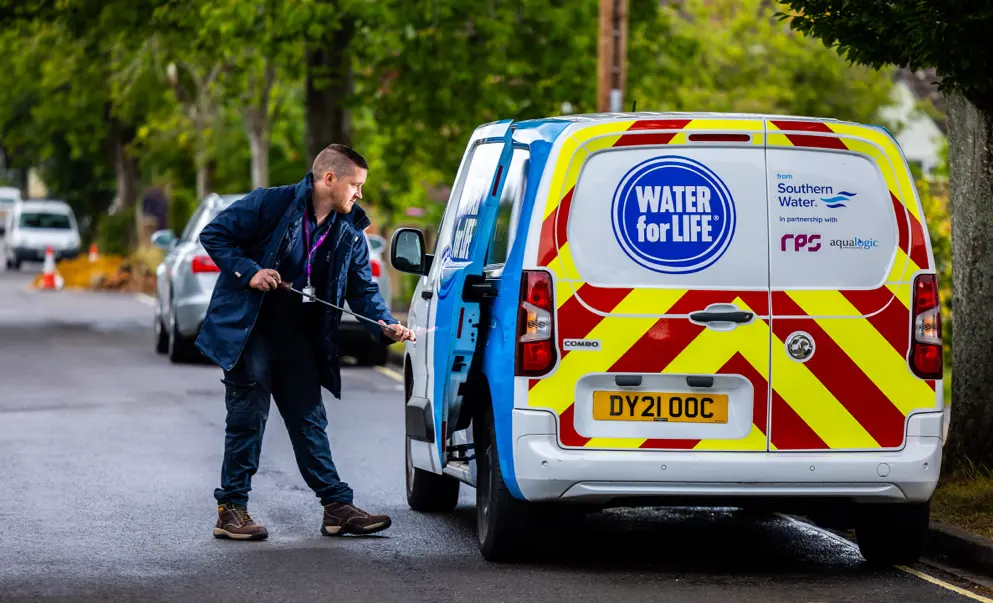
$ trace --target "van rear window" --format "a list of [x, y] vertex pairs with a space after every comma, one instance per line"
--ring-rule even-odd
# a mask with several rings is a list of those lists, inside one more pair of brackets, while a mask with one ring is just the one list
[[674, 147], [670, 149], [628, 147], [608, 150], [592, 155], [583, 166], [572, 196], [567, 230], [568, 246], [582, 281], [601, 286], [641, 287], [766, 289], [768, 285], [768, 216], [765, 197], [765, 165], [763, 149], [742, 146], [725, 148], [708, 146], [697, 148]]
[[67, 214], [40, 212], [38, 213], [25, 213], [21, 215], [19, 225], [24, 228], [51, 229], [66, 230], [71, 229], [71, 223]]
[[875, 163], [859, 155], [821, 150], [769, 148], [768, 153], [768, 183], [771, 213], [771, 280], [773, 289], [856, 289], [877, 287], [886, 280], [897, 249], [898, 235], [894, 205], [887, 186]]

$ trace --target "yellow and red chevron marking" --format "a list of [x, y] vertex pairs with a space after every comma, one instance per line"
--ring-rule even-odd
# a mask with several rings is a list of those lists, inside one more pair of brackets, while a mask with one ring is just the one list
[[[566, 230], [573, 190], [581, 163], [563, 152], [546, 207], [537, 262], [555, 271], [558, 339], [591, 338], [603, 341], [601, 351], [572, 354], [564, 350], [558, 369], [546, 378], [529, 380], [529, 406], [549, 408], [558, 413], [561, 445], [572, 447], [725, 450], [790, 450], [898, 448], [902, 446], [906, 416], [914, 410], [935, 407], [935, 382], [919, 380], [908, 368], [910, 278], [917, 270], [931, 267], [916, 202], [902, 163], [888, 158], [900, 156], [888, 137], [866, 127], [836, 126], [842, 137], [795, 133], [769, 134], [769, 144], [844, 149], [870, 154], [887, 176], [898, 224], [900, 253], [885, 286], [869, 291], [790, 291], [773, 293], [771, 308], [767, 292], [650, 290], [596, 287], [579, 281], [569, 251]], [[752, 431], [740, 440], [664, 440], [640, 438], [588, 438], [575, 431], [573, 399], [576, 381], [583, 375], [600, 372], [681, 372], [733, 373], [750, 379], [755, 391]], [[583, 155], [610, 146], [679, 143], [683, 132], [636, 133], [643, 130], [689, 130], [691, 120], [656, 120], [603, 124], [587, 136], [575, 135], [574, 149], [592, 141]], [[731, 302], [754, 311], [763, 321], [729, 333], [714, 333], [680, 318], [640, 318], [636, 316], [686, 314], [717, 302]], [[795, 363], [786, 353], [784, 339], [798, 329], [813, 335], [818, 350], [807, 364]], [[835, 131], [821, 122], [787, 121], [780, 127], [770, 122], [769, 131], [825, 133]], [[769, 344], [772, 340], [772, 401], [768, 400]], [[873, 148], [852, 136], [869, 137], [885, 151]], [[556, 203], [554, 190], [566, 191]]]
[[[765, 450], [767, 445], [776, 450], [855, 449], [901, 448], [907, 415], [918, 409], [934, 409], [936, 402], [934, 383], [920, 380], [910, 372], [905, 358], [910, 337], [907, 312], [881, 313], [869, 318], [813, 318], [807, 315], [824, 315], [819, 292], [773, 293], [773, 305], [791, 318], [772, 318], [729, 332], [717, 332], [695, 325], [684, 318], [630, 318], [652, 305], [660, 314], [681, 315], [723, 301], [757, 311], [765, 295], [756, 292], [609, 290], [604, 288], [593, 295], [609, 292], [614, 297], [597, 299], [613, 307], [618, 315], [603, 316], [564, 302], [559, 308], [560, 338], [590, 338], [602, 341], [600, 351], [564, 352], [557, 370], [546, 378], [530, 380], [529, 406], [553, 409], [559, 416], [561, 445], [571, 447], [724, 450]], [[573, 422], [575, 382], [588, 373], [638, 373], [697, 373], [738, 374], [750, 379], [755, 391], [752, 433], [740, 440], [656, 440], [644, 438], [588, 438], [578, 433]], [[792, 360], [786, 352], [785, 339], [797, 329], [810, 334], [816, 342], [816, 353], [803, 365]], [[767, 400], [770, 338], [772, 343], [772, 401]], [[842, 292], [835, 292], [834, 306], [851, 304]], [[902, 316], [901, 325], [887, 319]], [[871, 299], [854, 298], [860, 303], [871, 303]]]

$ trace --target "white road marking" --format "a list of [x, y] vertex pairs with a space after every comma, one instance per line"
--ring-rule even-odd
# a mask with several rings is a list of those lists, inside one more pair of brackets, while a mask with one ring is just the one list
[[[905, 566], [896, 565], [895, 568], [915, 576], [921, 579], [943, 588], [977, 601], [988, 603], [993, 603], [993, 599], [988, 598], [963, 588], [951, 584], [932, 576]], [[806, 530], [816, 532], [850, 548], [858, 549], [857, 544], [847, 539], [821, 527], [807, 523], [783, 514], [777, 513], [775, 514], [801, 527]]]
[[142, 293], [135, 294], [135, 299], [144, 304], [153, 307], [155, 306], [155, 298], [149, 295]]
[[398, 372], [392, 369], [386, 367], [376, 366], [374, 370], [385, 376], [399, 382], [403, 382], [403, 376]]

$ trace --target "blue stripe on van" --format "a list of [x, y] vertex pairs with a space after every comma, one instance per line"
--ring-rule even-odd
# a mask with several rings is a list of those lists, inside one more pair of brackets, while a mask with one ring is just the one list
[[530, 160], [526, 189], [515, 236], [515, 242], [507, 258], [501, 280], [500, 292], [494, 301], [490, 328], [484, 355], [483, 369], [488, 378], [493, 407], [497, 449], [500, 459], [500, 468], [509, 492], [517, 499], [524, 498], [517, 482], [514, 459], [514, 437], [512, 425], [512, 413], [514, 406], [514, 378], [505, 378], [514, 374], [514, 362], [517, 314], [523, 261], [523, 254], [538, 189], [554, 141], [571, 122], [553, 120], [536, 120], [518, 123], [514, 141], [528, 141]]

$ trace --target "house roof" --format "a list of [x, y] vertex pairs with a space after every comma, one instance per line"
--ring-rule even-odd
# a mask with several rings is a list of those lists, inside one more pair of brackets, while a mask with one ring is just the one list
[[905, 68], [901, 68], [896, 71], [896, 77], [907, 85], [917, 99], [930, 101], [933, 107], [941, 114], [934, 117], [934, 121], [943, 134], [947, 134], [947, 103], [945, 97], [938, 89], [938, 83], [940, 79], [934, 68], [913, 70]]

